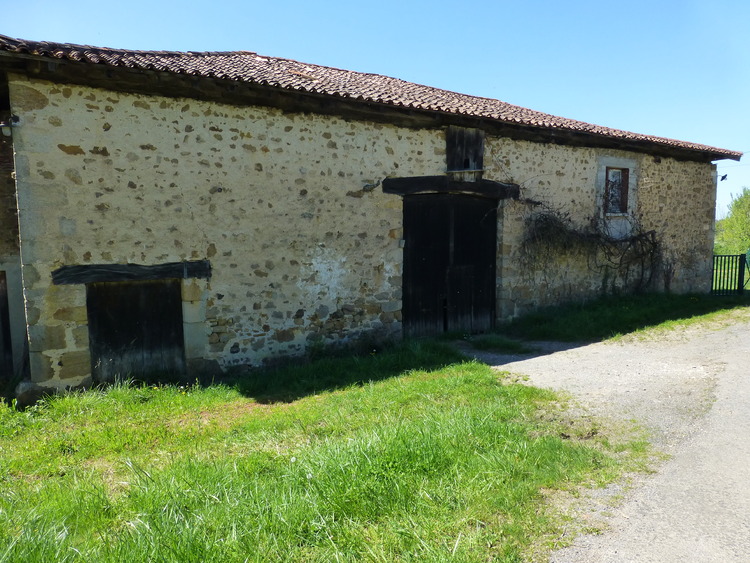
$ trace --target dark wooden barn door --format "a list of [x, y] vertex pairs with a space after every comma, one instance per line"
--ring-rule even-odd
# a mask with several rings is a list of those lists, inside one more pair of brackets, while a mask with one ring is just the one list
[[497, 204], [495, 200], [462, 195], [438, 194], [404, 196], [404, 238], [403, 322], [405, 335], [418, 336], [457, 331], [471, 333], [487, 331], [494, 326], [495, 314]]
[[7, 280], [5, 271], [0, 271], [0, 392], [13, 375], [13, 365], [10, 324], [10, 320], [7, 291]]
[[149, 379], [183, 374], [185, 369], [184, 341], [182, 320], [181, 281], [174, 279], [161, 280], [87, 283], [87, 301], [90, 347], [92, 359], [92, 374], [95, 381], [109, 382], [122, 378]]

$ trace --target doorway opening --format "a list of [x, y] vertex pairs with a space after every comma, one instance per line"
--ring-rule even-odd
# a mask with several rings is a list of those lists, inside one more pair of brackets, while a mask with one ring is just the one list
[[404, 238], [403, 323], [405, 336], [423, 336], [451, 332], [476, 333], [488, 331], [494, 327], [496, 303], [497, 200], [467, 195], [445, 194], [420, 194], [404, 196]]
[[86, 284], [86, 294], [93, 379], [97, 382], [111, 382], [123, 379], [155, 380], [164, 381], [179, 379], [185, 372], [185, 357], [181, 294], [181, 281], [176, 278], [155, 280], [97, 282]]

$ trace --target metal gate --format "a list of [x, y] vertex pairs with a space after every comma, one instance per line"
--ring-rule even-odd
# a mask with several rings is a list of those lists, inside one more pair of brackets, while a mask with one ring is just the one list
[[747, 256], [743, 254], [739, 255], [714, 255], [713, 259], [712, 280], [712, 284], [711, 293], [715, 295], [735, 295], [744, 293], [745, 284], [748, 277], [746, 272], [747, 266]]

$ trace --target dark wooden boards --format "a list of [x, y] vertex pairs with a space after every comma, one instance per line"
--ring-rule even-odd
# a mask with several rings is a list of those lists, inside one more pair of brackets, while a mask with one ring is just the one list
[[473, 333], [491, 330], [495, 322], [497, 209], [497, 200], [462, 195], [430, 194], [404, 197], [404, 239], [403, 320], [405, 336], [423, 336], [451, 332]]
[[484, 143], [485, 132], [480, 129], [449, 126], [446, 131], [446, 156], [447, 168], [449, 172], [468, 171], [482, 171], [483, 167]]
[[60, 267], [52, 272], [53, 284], [58, 285], [142, 280], [185, 279], [196, 278], [211, 279], [211, 266], [209, 261], [205, 260], [195, 261], [175, 262], [156, 265], [118, 264], [76, 265]]
[[0, 271], [0, 392], [2, 392], [12, 377], [13, 373], [13, 362], [11, 338], [9, 308], [8, 303], [7, 280], [5, 271]]
[[475, 182], [451, 180], [448, 176], [442, 175], [440, 176], [426, 176], [395, 178], [386, 178], [383, 182], [383, 191], [390, 194], [407, 195], [422, 193], [442, 193], [467, 194], [490, 198], [497, 200], [501, 199], [518, 198], [520, 191], [519, 185], [509, 184], [483, 179]]
[[185, 368], [184, 340], [182, 318], [181, 283], [177, 279], [91, 283], [86, 285], [89, 332], [89, 344], [91, 352], [93, 379], [98, 382], [111, 382], [121, 379], [163, 380], [184, 374]]

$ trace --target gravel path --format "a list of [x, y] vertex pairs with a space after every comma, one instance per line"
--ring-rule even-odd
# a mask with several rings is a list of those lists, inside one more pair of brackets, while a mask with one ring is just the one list
[[[527, 376], [530, 384], [567, 391], [595, 414], [629, 420], [634, 419], [649, 430], [655, 447], [670, 455], [650, 476], [639, 476], [632, 487], [613, 486], [604, 491], [592, 491], [577, 509], [577, 520], [605, 531], [599, 534], [578, 536], [570, 547], [553, 553], [550, 563], [670, 563], [750, 562], [750, 316], [743, 312], [722, 323], [614, 342], [564, 348], [561, 344], [541, 343], [544, 354], [527, 357], [471, 352], [479, 359], [506, 371]], [[620, 502], [614, 502], [615, 495], [625, 495]]]

